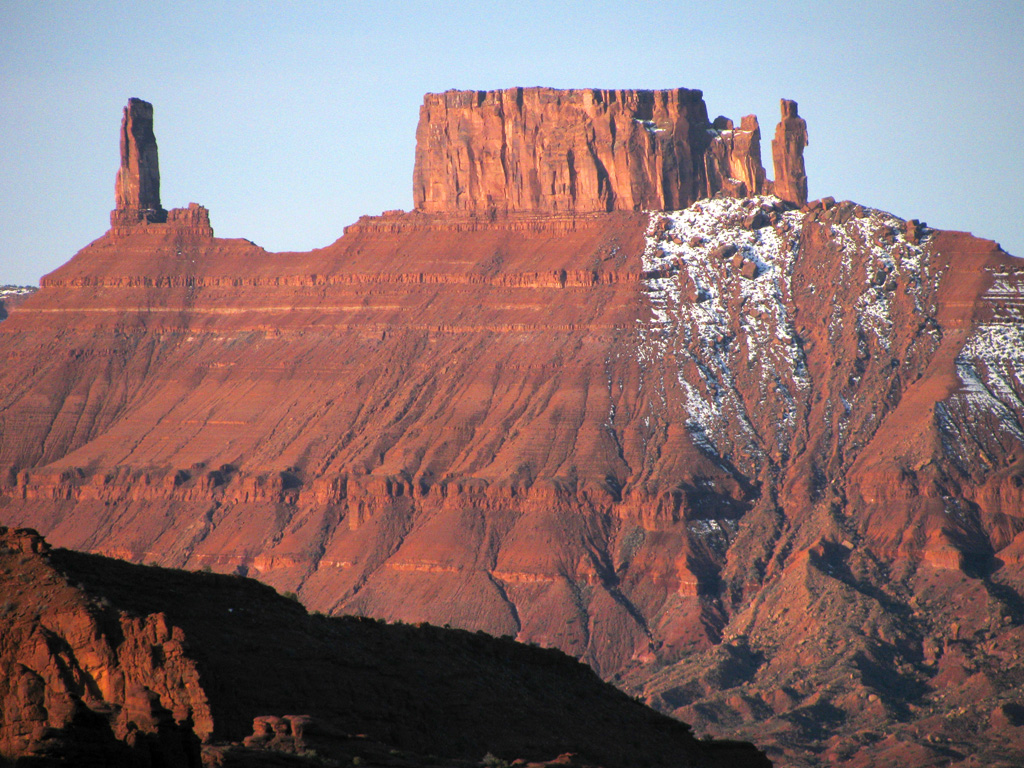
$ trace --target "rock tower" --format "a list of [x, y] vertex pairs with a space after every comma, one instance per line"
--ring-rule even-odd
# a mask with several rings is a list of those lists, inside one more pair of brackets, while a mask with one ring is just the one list
[[153, 129], [153, 105], [139, 98], [131, 98], [123, 111], [120, 136], [120, 147], [121, 163], [117, 173], [115, 185], [116, 207], [111, 216], [112, 227], [117, 228], [143, 222], [165, 222], [168, 214], [162, 207], [160, 200], [160, 181], [157, 145]]
[[157, 145], [153, 128], [153, 105], [143, 100], [131, 97], [123, 111], [120, 134], [120, 150], [121, 160], [115, 182], [116, 207], [111, 213], [112, 234], [127, 235], [138, 230], [140, 225], [166, 224], [175, 231], [202, 237], [213, 237], [207, 208], [191, 202], [187, 208], [163, 209], [160, 199], [160, 178]]
[[775, 173], [774, 193], [783, 200], [801, 206], [807, 202], [808, 192], [807, 179], [803, 157], [803, 150], [809, 144], [806, 121], [799, 117], [797, 101], [781, 99], [781, 119], [772, 142], [773, 161]]

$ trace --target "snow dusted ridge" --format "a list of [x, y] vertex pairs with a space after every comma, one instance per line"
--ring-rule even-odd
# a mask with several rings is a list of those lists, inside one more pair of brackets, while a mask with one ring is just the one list
[[[934, 267], [919, 236], [907, 237], [916, 226], [885, 212], [845, 202], [813, 212], [790, 211], [774, 196], [727, 198], [700, 201], [684, 211], [651, 214], [642, 266], [653, 318], [639, 324], [641, 370], [653, 371], [656, 363], [668, 365], [677, 381], [682, 414], [667, 415], [671, 400], [663, 398], [667, 418], [682, 418], [697, 444], [713, 455], [726, 458], [745, 471], [756, 471], [766, 460], [785, 461], [811, 410], [812, 385], [802, 339], [797, 334], [793, 287], [797, 260], [810, 218], [817, 227], [827, 227], [829, 265], [801, 267], [800, 274], [829, 284], [805, 284], [828, 327], [828, 345], [820, 354], [839, 354], [853, 343], [860, 361], [877, 360], [880, 366], [907, 354], [916, 341], [906, 335], [908, 327], [937, 314]], [[822, 393], [828, 398], [819, 411], [827, 424], [833, 424], [840, 447], [849, 440], [854, 427], [860, 431], [855, 448], [863, 445], [877, 426], [877, 415], [860, 408], [863, 366], [852, 365], [848, 350], [840, 368], [828, 368], [835, 379]], [[933, 349], [942, 335], [934, 325], [923, 327], [921, 341]], [[889, 372], [875, 367], [868, 387], [886, 387]], [[840, 285], [843, 301], [831, 299]]]
[[[869, 330], [883, 349], [890, 350], [893, 332], [893, 288], [898, 280], [906, 286], [906, 293], [914, 300], [914, 311], [919, 316], [935, 316], [934, 292], [921, 290], [923, 285], [929, 285], [934, 278], [930, 261], [926, 257], [922, 245], [909, 243], [904, 236], [905, 221], [883, 211], [864, 208], [864, 216], [851, 218], [844, 227], [833, 227], [833, 234], [836, 243], [843, 251], [840, 280], [860, 281], [865, 287], [854, 307], [858, 332]], [[852, 255], [859, 252], [864, 262], [862, 273], [852, 261]], [[840, 321], [838, 307], [832, 322]], [[926, 306], [925, 295], [931, 297]]]
[[[828, 265], [800, 265], [802, 285], [822, 311], [829, 341], [819, 351], [836, 356], [837, 366], [827, 368], [834, 381], [818, 383], [826, 399], [816, 409], [834, 432], [838, 447], [857, 450], [868, 442], [883, 415], [874, 405], [864, 412], [864, 386], [869, 388], [873, 404], [881, 401], [898, 361], [934, 353], [944, 335], [938, 324], [937, 287], [941, 266], [928, 256], [928, 238], [915, 222], [906, 222], [886, 212], [846, 203], [816, 212], [789, 211], [776, 197], [704, 199], [681, 211], [651, 213], [642, 261], [651, 317], [638, 323], [640, 369], [648, 378], [656, 371], [667, 371], [667, 379], [646, 382], [660, 393], [652, 401], [650, 418], [684, 424], [698, 446], [744, 471], [756, 473], [768, 460], [785, 461], [811, 414], [811, 381], [803, 344], [796, 330], [793, 282], [802, 239], [827, 226]], [[1024, 261], [1020, 269], [1000, 266], [985, 297], [991, 308], [991, 318], [975, 328], [955, 360], [962, 387], [935, 408], [946, 454], [966, 468], [1010, 454], [1024, 442]]]
[[[642, 261], [654, 319], [640, 325], [640, 360], [642, 370], [649, 370], [656, 360], [672, 361], [683, 395], [687, 427], [697, 444], [714, 455], [731, 457], [740, 464], [759, 463], [763, 443], [747, 409], [760, 404], [745, 402], [737, 381], [737, 372], [743, 369], [747, 382], [752, 372], [760, 385], [761, 400], [771, 397], [782, 418], [772, 439], [792, 437], [797, 415], [796, 393], [810, 386], [804, 355], [793, 330], [791, 278], [803, 214], [796, 211], [781, 213], [780, 201], [772, 196], [743, 199], [725, 198], [701, 201], [681, 211], [652, 214]], [[770, 214], [776, 218], [775, 226], [766, 226]], [[732, 444], [738, 435], [742, 444]]]
[[22, 296], [33, 293], [39, 289], [33, 286], [2, 285], [4, 286], [0, 286], [0, 301], [6, 298]]
[[[990, 320], [977, 326], [962, 348], [956, 360], [957, 371], [963, 385], [962, 389], [949, 398], [938, 413], [944, 425], [951, 425], [946, 433], [955, 433], [955, 439], [945, 441], [946, 450], [967, 465], [972, 457], [981, 454], [991, 457], [996, 453], [989, 444], [994, 440], [1002, 449], [1012, 451], [1013, 443], [1024, 443], [1024, 271], [1007, 269], [993, 272], [993, 282], [982, 298], [991, 305], [992, 315]], [[969, 433], [951, 428], [956, 422], [971, 427]], [[957, 412], [967, 417], [954, 421], [951, 417], [950, 412]]]
[[[939, 276], [920, 239], [907, 239], [908, 222], [884, 211], [855, 205], [843, 224], [832, 226], [830, 236], [838, 257], [838, 271], [833, 280], [855, 288], [850, 306], [834, 303], [828, 323], [829, 339], [835, 349], [840, 348], [839, 340], [852, 329], [857, 342], [857, 356], [866, 358], [880, 350], [896, 355], [907, 338], [898, 338], [899, 334], [908, 332], [905, 302], [902, 312], [903, 332], [896, 329], [902, 295], [913, 301], [912, 319], [935, 318], [937, 310], [935, 285]], [[861, 385], [861, 373], [856, 373], [844, 390], [847, 396], [837, 392], [838, 403], [829, 398], [824, 417], [831, 422], [837, 413], [836, 428], [839, 445], [846, 445], [852, 429], [859, 423], [873, 430], [878, 424], [876, 412], [856, 413], [864, 402], [857, 394]], [[934, 351], [942, 336], [936, 324], [928, 325], [919, 341]], [[830, 291], [830, 286], [816, 286], [817, 290]], [[918, 340], [910, 339], [912, 349]], [[861, 439], [866, 441], [868, 434], [862, 434]]]

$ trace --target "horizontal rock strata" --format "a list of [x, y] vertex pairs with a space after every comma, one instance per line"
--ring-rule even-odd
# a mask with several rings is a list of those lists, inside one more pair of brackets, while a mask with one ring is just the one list
[[[0, 520], [44, 529], [53, 541], [133, 560], [254, 575], [320, 609], [478, 629], [562, 648], [659, 708], [711, 732], [761, 739], [781, 761], [798, 764], [1020, 761], [1018, 677], [1024, 652], [1024, 359], [1024, 269], [994, 243], [828, 197], [798, 207], [805, 123], [784, 103], [782, 193], [789, 199], [722, 195], [667, 212], [480, 209], [424, 210], [362, 218], [329, 247], [303, 254], [270, 254], [247, 241], [214, 238], [201, 211], [109, 232], [48, 277], [0, 326]], [[756, 187], [763, 179], [752, 162], [756, 122], [745, 119], [738, 130], [720, 120], [699, 166]], [[453, 106], [453, 126], [490, 103], [483, 98]]]

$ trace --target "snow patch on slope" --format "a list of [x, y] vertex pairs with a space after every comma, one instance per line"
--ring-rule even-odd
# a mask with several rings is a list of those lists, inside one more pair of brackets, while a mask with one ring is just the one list
[[967, 412], [969, 423], [987, 419], [993, 421], [1000, 432], [1019, 442], [1024, 441], [1024, 301], [1024, 272], [1007, 270], [994, 272], [992, 284], [982, 298], [993, 307], [990, 321], [977, 325], [956, 359], [957, 372], [963, 384], [962, 390], [955, 395]]
[[[784, 436], [795, 428], [797, 409], [795, 394], [810, 387], [805, 358], [793, 328], [791, 278], [802, 216], [800, 212], [773, 213], [775, 226], [764, 226], [766, 216], [780, 203], [773, 196], [742, 199], [725, 198], [701, 201], [684, 210], [652, 214], [642, 261], [652, 317], [640, 323], [640, 369], [649, 371], [658, 361], [671, 361], [683, 396], [687, 428], [697, 444], [709, 452], [722, 457], [737, 448], [744, 455], [757, 457], [763, 450], [748, 409], [762, 405], [745, 402], [737, 383], [737, 372], [742, 368], [756, 376], [763, 397], [777, 398], [782, 405], [783, 422], [778, 429]], [[739, 434], [741, 445], [730, 444]]]
[[975, 326], [956, 358], [955, 364], [962, 386], [936, 407], [936, 416], [942, 432], [943, 448], [947, 456], [958, 462], [965, 472], [990, 467], [1002, 457], [1019, 455], [1019, 449], [1024, 442], [1024, 265], [990, 268], [993, 282], [981, 298], [986, 305], [987, 319]]
[[[905, 221], [878, 209], [858, 208], [863, 215], [850, 218], [844, 226], [833, 226], [832, 233], [835, 244], [843, 251], [841, 279], [862, 283], [864, 290], [856, 301], [854, 317], [860, 332], [869, 331], [886, 351], [891, 348], [893, 329], [892, 312], [895, 287], [898, 281], [906, 286], [905, 290], [914, 302], [915, 312], [920, 315], [935, 315], [935, 305], [924, 306], [922, 284], [928, 284], [932, 280], [931, 265], [922, 246], [908, 241], [905, 236]], [[858, 252], [862, 254], [855, 265], [852, 256]]]

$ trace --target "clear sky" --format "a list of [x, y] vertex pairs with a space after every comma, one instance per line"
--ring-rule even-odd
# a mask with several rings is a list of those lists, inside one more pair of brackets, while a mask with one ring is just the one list
[[668, 88], [678, 86], [703, 89], [711, 116], [758, 114], [767, 158], [781, 97], [796, 99], [809, 125], [810, 145], [806, 153], [811, 198], [832, 195], [999, 241], [1008, 252], [1024, 257], [1024, 222], [1019, 185], [1024, 177], [1024, 3], [1006, 2], [585, 2], [199, 2], [0, 0], [0, 283], [33, 284], [107, 229], [113, 201], [121, 109], [131, 95], [154, 103], [164, 207], [206, 204], [219, 237], [246, 237], [273, 251], [305, 250], [330, 244], [357, 216], [411, 206], [415, 129], [423, 93], [451, 89], [490, 89], [516, 86]]

